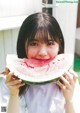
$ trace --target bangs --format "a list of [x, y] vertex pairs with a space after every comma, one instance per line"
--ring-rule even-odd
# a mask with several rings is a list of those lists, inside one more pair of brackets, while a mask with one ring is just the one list
[[29, 38], [28, 42], [35, 40], [38, 40], [46, 42], [49, 40], [53, 40], [59, 43], [59, 42], [58, 38], [54, 32], [49, 29], [45, 27], [41, 27], [39, 28], [34, 30], [30, 37]]
[[44, 42], [48, 41], [49, 35], [49, 33], [47, 29], [45, 28], [39, 28], [35, 34], [34, 39], [37, 40], [44, 41]]

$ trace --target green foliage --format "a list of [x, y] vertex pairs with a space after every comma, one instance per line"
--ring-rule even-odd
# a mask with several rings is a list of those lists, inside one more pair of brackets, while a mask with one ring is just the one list
[[76, 71], [78, 75], [78, 79], [80, 84], [80, 56], [75, 55], [74, 60], [74, 71]]

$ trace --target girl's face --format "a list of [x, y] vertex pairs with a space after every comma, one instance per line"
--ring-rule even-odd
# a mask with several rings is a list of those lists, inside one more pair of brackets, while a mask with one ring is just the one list
[[28, 58], [31, 59], [31, 58], [34, 59], [41, 60], [41, 61], [45, 60], [43, 61], [47, 60], [51, 60], [52, 59], [58, 54], [59, 50], [59, 44], [53, 40], [52, 41], [49, 37], [48, 40], [49, 41], [44, 42], [46, 41], [35, 40], [31, 41], [28, 45], [28, 47], [26, 47], [26, 53]]

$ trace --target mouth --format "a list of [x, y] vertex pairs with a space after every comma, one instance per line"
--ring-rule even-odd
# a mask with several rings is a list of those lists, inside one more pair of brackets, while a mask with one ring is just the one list
[[34, 65], [39, 67], [40, 66], [48, 65], [53, 59], [54, 58], [43, 59], [45, 58], [31, 58]]
[[41, 63], [42, 64], [48, 63], [53, 59], [34, 59], [37, 61]]

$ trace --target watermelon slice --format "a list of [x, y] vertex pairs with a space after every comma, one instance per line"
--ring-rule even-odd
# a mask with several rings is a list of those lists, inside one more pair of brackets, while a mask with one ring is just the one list
[[73, 62], [73, 55], [71, 54], [61, 54], [57, 55], [54, 59], [49, 61], [50, 60], [42, 61], [44, 60], [40, 61], [36, 59], [29, 59], [25, 58], [21, 59], [16, 56], [18, 55], [8, 54], [6, 60], [7, 66], [11, 72], [14, 72], [14, 75], [19, 78], [26, 82], [26, 83], [33, 84], [40, 84], [49, 82], [55, 80], [60, 77], [60, 76], [64, 74], [64, 72], [68, 70], [72, 66]]

